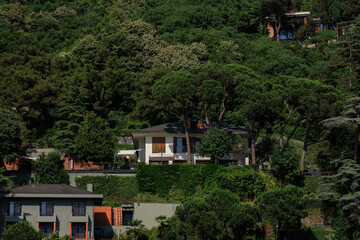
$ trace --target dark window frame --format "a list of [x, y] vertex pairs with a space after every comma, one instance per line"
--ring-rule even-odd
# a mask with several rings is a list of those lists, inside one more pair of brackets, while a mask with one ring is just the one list
[[[79, 239], [85, 239], [86, 237], [86, 223], [72, 223], [71, 230], [71, 234], [74, 238]], [[81, 231], [82, 230], [84, 231]]]
[[[53, 216], [54, 214], [54, 202], [52, 201], [40, 201], [40, 216]], [[43, 213], [42, 209], [43, 205], [44, 202], [45, 204], [45, 215], [41, 214]], [[50, 206], [47, 205], [51, 205], [51, 208], [50, 210]]]
[[[7, 215], [10, 216], [20, 216], [22, 212], [22, 206], [21, 201], [10, 201], [8, 202]], [[13, 203], [13, 207], [10, 206], [12, 206], [11, 203]], [[11, 209], [13, 210], [11, 215]]]
[[[73, 201], [72, 204], [72, 216], [86, 216], [86, 203], [83, 201]], [[83, 211], [80, 210], [82, 209], [80, 205], [80, 204], [83, 204]]]
[[[52, 222], [40, 222], [39, 224], [39, 228], [45, 235], [45, 237], [49, 237], [54, 231], [54, 223]], [[46, 231], [49, 230], [51, 231]], [[44, 230], [45, 228], [45, 232]]]

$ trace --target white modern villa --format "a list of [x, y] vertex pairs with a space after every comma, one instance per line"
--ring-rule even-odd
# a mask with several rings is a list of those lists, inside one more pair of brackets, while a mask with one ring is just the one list
[[[184, 121], [175, 121], [177, 122], [168, 123], [155, 126], [139, 130], [132, 132], [133, 141], [138, 153], [138, 162], [144, 162], [147, 164], [186, 164], [187, 157], [187, 153], [185, 135]], [[228, 165], [232, 164], [241, 165], [248, 163], [248, 145], [249, 133], [243, 128], [232, 127], [224, 124], [218, 124], [217, 126], [221, 129], [228, 132], [229, 135], [239, 134], [244, 139], [241, 152], [225, 154], [220, 160], [219, 163]], [[203, 122], [198, 120], [194, 121], [187, 121], [188, 126], [191, 146], [191, 159], [193, 164], [207, 164], [211, 163], [210, 158], [208, 157], [201, 156], [197, 153], [197, 149], [200, 144], [200, 139], [206, 132], [209, 128]]]

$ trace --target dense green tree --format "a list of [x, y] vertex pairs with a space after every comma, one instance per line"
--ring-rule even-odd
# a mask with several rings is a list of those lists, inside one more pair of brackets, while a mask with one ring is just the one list
[[102, 161], [113, 161], [114, 155], [115, 145], [116, 139], [111, 130], [108, 126], [107, 123], [93, 113], [87, 113], [87, 114], [84, 120], [81, 124], [78, 132], [75, 138], [75, 149], [74, 156], [80, 159], [99, 162]]
[[162, 106], [158, 104], [155, 98], [152, 93], [152, 86], [155, 84], [156, 80], [160, 79], [170, 71], [165, 68], [156, 68], [138, 74], [137, 80], [135, 84], [135, 90], [132, 97], [136, 103], [134, 108], [130, 115], [135, 118], [144, 121], [149, 121], [150, 124], [153, 125], [159, 124], [165, 122], [169, 122], [176, 119], [176, 114], [169, 112], [165, 112], [165, 110]]
[[348, 101], [343, 111], [340, 116], [330, 118], [323, 121], [322, 122], [326, 127], [331, 128], [345, 128], [353, 126], [356, 128], [355, 132], [354, 157], [354, 161], [360, 164], [358, 154], [359, 141], [360, 127], [360, 97], [356, 97], [349, 100]]
[[16, 223], [7, 228], [2, 235], [3, 240], [22, 240], [26, 239], [31, 240], [39, 240], [43, 239], [44, 236], [42, 232], [37, 232], [36, 230], [29, 222], [25, 221], [20, 221]]
[[280, 148], [278, 147], [274, 149], [274, 151], [271, 156], [271, 169], [274, 176], [284, 184], [290, 183], [291, 184], [295, 184], [295, 181], [298, 179], [299, 175], [299, 159], [300, 159], [299, 155], [296, 151], [292, 146], [286, 146], [288, 147]]
[[74, 154], [75, 150], [75, 137], [80, 127], [81, 123], [84, 119], [88, 105], [88, 98], [86, 93], [84, 89], [79, 87], [73, 82], [71, 82], [69, 87], [62, 100], [58, 105], [57, 109], [55, 109], [55, 114], [56, 120], [54, 127], [54, 134], [52, 138], [54, 142], [54, 146], [58, 149], [65, 152], [70, 156]]
[[251, 164], [256, 165], [256, 158], [255, 145], [261, 130], [265, 128], [271, 129], [269, 125], [278, 118], [280, 96], [276, 90], [278, 86], [271, 81], [262, 79], [260, 76], [249, 70], [249, 74], [244, 74], [237, 76], [239, 84], [236, 88], [238, 105], [237, 109], [243, 117], [243, 122], [245, 123], [250, 134], [251, 142]]
[[14, 160], [19, 152], [21, 144], [20, 132], [20, 128], [18, 120], [15, 114], [11, 111], [0, 108], [0, 160], [3, 165], [3, 160], [9, 161]]
[[357, 82], [359, 71], [358, 67], [360, 60], [360, 43], [359, 39], [360, 37], [359, 33], [360, 27], [360, 23], [356, 22], [355, 23], [351, 22], [352, 23], [347, 23], [341, 24], [345, 32], [345, 36], [342, 36], [340, 40], [341, 50], [341, 54], [346, 61], [346, 63], [348, 70], [348, 74], [347, 78], [349, 79], [349, 91], [351, 92], [353, 89], [353, 85], [357, 86]]
[[35, 163], [34, 161], [34, 181], [35, 183], [44, 184], [69, 184], [69, 176], [67, 172], [64, 168], [62, 163], [60, 159], [61, 155], [56, 152], [52, 152], [54, 153], [49, 153], [46, 157], [43, 153], [40, 157]]
[[222, 157], [227, 153], [229, 153], [229, 152], [231, 148], [231, 142], [227, 132], [222, 130], [217, 127], [215, 127], [210, 130], [207, 134], [202, 137], [198, 151], [201, 156], [207, 156], [211, 158], [211, 161], [216, 163]]
[[183, 120], [184, 124], [186, 142], [188, 159], [186, 163], [191, 164], [191, 154], [189, 132], [188, 119], [191, 115], [193, 101], [195, 97], [196, 91], [194, 84], [194, 79], [193, 75], [188, 72], [184, 70], [178, 70], [180, 71], [171, 72], [166, 75], [154, 84], [152, 89], [154, 98], [158, 101], [158, 103], [162, 104], [168, 112], [175, 112], [181, 116]]
[[183, 205], [178, 207], [176, 211], [176, 215], [180, 221], [179, 225], [183, 232], [184, 237], [194, 237], [200, 239], [246, 239], [254, 234], [256, 228], [255, 226], [259, 223], [260, 217], [257, 207], [247, 203], [241, 203], [239, 197], [227, 190], [216, 189], [204, 198], [206, 199], [193, 197], [184, 201]]
[[304, 89], [308, 89], [306, 98], [302, 98], [301, 103], [301, 108], [298, 113], [303, 116], [304, 120], [307, 124], [303, 143], [302, 154], [300, 164], [300, 171], [303, 176], [304, 172], [304, 168], [306, 155], [309, 142], [310, 133], [315, 125], [320, 123], [323, 120], [332, 116], [336, 116], [339, 111], [343, 97], [333, 86], [326, 85], [314, 80], [303, 79], [302, 84]]
[[323, 24], [334, 24], [338, 22], [341, 18], [341, 15], [340, 0], [311, 0], [311, 5], [312, 9], [316, 16], [320, 17], [322, 21]]
[[332, 162], [336, 170], [335, 174], [330, 176], [325, 176], [323, 177], [319, 187], [319, 195], [331, 209], [335, 210], [335, 217], [342, 221], [342, 225], [335, 221], [335, 226], [342, 228], [343, 233], [349, 236], [349, 239], [357, 239], [359, 232], [359, 221], [360, 217], [359, 210], [359, 198], [360, 190], [359, 186], [360, 176], [360, 166], [352, 159], [337, 159]]
[[260, 195], [256, 202], [260, 210], [262, 218], [269, 221], [274, 230], [277, 239], [279, 240], [286, 239], [287, 235], [295, 231], [300, 231], [301, 225], [301, 219], [306, 216], [305, 206], [306, 200], [303, 195], [303, 190], [299, 188], [292, 185], [288, 185], [284, 187], [277, 186]]

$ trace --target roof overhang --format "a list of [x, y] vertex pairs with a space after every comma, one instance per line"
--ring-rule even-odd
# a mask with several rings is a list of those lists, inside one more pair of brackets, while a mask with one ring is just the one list
[[2, 193], [0, 196], [4, 197], [5, 198], [28, 198], [26, 199], [33, 198], [41, 198], [60, 199], [93, 199], [95, 202], [95, 204], [101, 204], [103, 198], [103, 194], [58, 194], [40, 193]]

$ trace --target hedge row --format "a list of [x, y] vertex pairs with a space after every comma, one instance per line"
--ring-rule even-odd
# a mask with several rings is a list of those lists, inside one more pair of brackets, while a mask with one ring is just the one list
[[204, 188], [206, 182], [213, 178], [218, 169], [225, 167], [221, 165], [151, 165], [139, 164], [136, 177], [138, 182], [140, 192], [149, 192], [158, 195], [162, 197], [168, 197], [171, 189], [180, 189], [185, 196], [190, 196], [194, 194], [198, 186]]
[[135, 177], [128, 177], [106, 176], [85, 176], [76, 178], [76, 185], [80, 188], [86, 190], [88, 181], [92, 181], [94, 188], [94, 193], [103, 194], [104, 197], [103, 202], [103, 206], [119, 206], [123, 204], [129, 204], [133, 203], [133, 199], [138, 193], [138, 185]]

